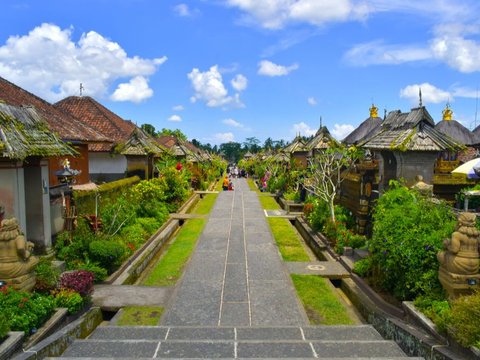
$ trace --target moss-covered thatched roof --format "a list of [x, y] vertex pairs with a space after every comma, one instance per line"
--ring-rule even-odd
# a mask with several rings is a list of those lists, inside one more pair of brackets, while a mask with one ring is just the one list
[[35, 156], [48, 157], [52, 156], [77, 155], [76, 151], [58, 138], [55, 134], [50, 131], [46, 122], [44, 121], [33, 107], [18, 107], [5, 104], [0, 102], [0, 157], [4, 157], [12, 159], [22, 160], [30, 156]]
[[119, 153], [123, 155], [139, 155], [143, 156], [150, 155], [159, 155], [165, 151], [161, 146], [155, 142], [155, 140], [143, 132], [140, 128], [136, 127], [131, 134], [128, 140], [124, 143], [117, 145], [114, 150]]

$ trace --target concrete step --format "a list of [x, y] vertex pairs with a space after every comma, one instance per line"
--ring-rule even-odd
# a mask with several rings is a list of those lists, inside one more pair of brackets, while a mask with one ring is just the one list
[[[62, 359], [67, 360], [93, 360], [97, 359], [106, 360], [119, 360], [117, 359], [126, 360], [151, 360], [151, 358], [133, 357], [62, 357]], [[355, 357], [341, 358], [339, 357], [333, 358], [322, 358], [322, 360], [405, 360], [405, 357]], [[199, 358], [168, 358], [174, 360], [190, 360], [197, 359]], [[218, 358], [218, 360], [234, 360], [232, 359], [243, 360], [240, 358]], [[411, 357], [407, 360], [424, 360], [423, 358], [417, 357]], [[59, 358], [46, 357], [45, 360], [54, 360]], [[309, 358], [300, 358], [290, 358], [294, 360], [311, 359]], [[263, 358], [263, 360], [275, 360], [279, 358]], [[249, 358], [242, 358], [247, 359]]]
[[183, 340], [88, 340], [76, 340], [64, 353], [64, 357], [91, 357], [98, 358], [111, 357], [118, 358], [122, 357], [193, 358], [315, 358], [353, 358], [364, 357], [368, 358], [389, 357], [407, 357], [395, 342], [382, 340], [371, 341], [331, 340], [298, 341], [279, 340], [271, 341], [259, 340], [243, 340], [239, 341], [229, 340], [205, 340], [201, 341]]
[[316, 326], [294, 327], [187, 327], [143, 326], [131, 327], [103, 326], [99, 327], [90, 335], [89, 339], [111, 340], [133, 340], [137, 339], [152, 340], [234, 340], [238, 341], [247, 340], [281, 340], [296, 341], [325, 340], [356, 340], [360, 341], [377, 340], [383, 340], [380, 334], [370, 325], [361, 325], [357, 326]]

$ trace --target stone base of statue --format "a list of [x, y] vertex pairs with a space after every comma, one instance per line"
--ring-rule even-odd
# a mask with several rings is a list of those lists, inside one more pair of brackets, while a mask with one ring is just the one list
[[459, 296], [472, 294], [476, 290], [480, 290], [480, 274], [470, 275], [457, 274], [449, 272], [443, 267], [441, 266], [439, 270], [439, 279], [442, 285], [447, 292], [450, 299], [455, 299], [459, 297]]
[[14, 278], [8, 279], [1, 279], [5, 281], [6, 281], [8, 285], [12, 286], [15, 290], [22, 291], [30, 292], [34, 287], [36, 282], [36, 278], [34, 273], [30, 273], [32, 274], [28, 274]]

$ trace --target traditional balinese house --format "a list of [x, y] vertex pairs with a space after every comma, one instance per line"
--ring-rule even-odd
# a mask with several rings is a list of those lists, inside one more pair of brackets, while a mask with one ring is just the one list
[[88, 143], [109, 143], [109, 138], [104, 136], [94, 129], [86, 124], [80, 121], [72, 115], [61, 110], [44, 100], [1, 77], [0, 78], [0, 100], [8, 104], [16, 106], [34, 106], [37, 112], [43, 120], [47, 122], [49, 129], [58, 135], [60, 139], [74, 147], [77, 152], [76, 156], [58, 157], [53, 157], [49, 158], [49, 183], [51, 187], [59, 185], [59, 181], [55, 173], [63, 168], [63, 164], [66, 158], [69, 162], [71, 167], [81, 172], [74, 178], [75, 184], [84, 184], [90, 182], [89, 172]]
[[403, 113], [399, 110], [390, 112], [382, 123], [380, 131], [375, 135], [359, 145], [372, 151], [379, 155], [379, 190], [381, 191], [387, 188], [390, 180], [403, 179], [407, 185], [413, 185], [417, 175], [421, 175], [426, 183], [432, 184], [434, 175], [434, 169], [437, 158], [444, 151], [458, 151], [464, 147], [448, 136], [435, 129], [435, 123], [425, 107], [421, 105], [409, 112]]
[[308, 152], [308, 157], [314, 157], [316, 153], [323, 151], [331, 147], [332, 143], [338, 143], [332, 136], [326, 126], [319, 125], [321, 126], [313, 138], [306, 143], [305, 147]]
[[20, 227], [25, 234], [27, 239], [35, 244], [37, 252], [42, 253], [48, 252], [52, 244], [51, 239], [52, 233], [50, 209], [48, 158], [54, 156], [76, 156], [76, 151], [58, 138], [55, 134], [49, 131], [48, 124], [34, 107], [17, 107], [0, 102], [0, 201], [5, 208], [7, 217], [14, 217], [18, 219]]
[[89, 166], [90, 177], [92, 181], [98, 182], [118, 180], [127, 176], [137, 175], [143, 178], [151, 178], [153, 173], [152, 158], [163, 151], [140, 129], [130, 121], [125, 120], [105, 107], [89, 96], [70, 96], [58, 102], [54, 106], [70, 114], [112, 140], [113, 144], [90, 144], [88, 148]]
[[302, 168], [306, 168], [308, 165], [308, 151], [305, 143], [299, 133], [292, 142], [285, 147], [284, 147], [282, 151], [290, 155], [290, 160], [294, 161], [296, 165]]

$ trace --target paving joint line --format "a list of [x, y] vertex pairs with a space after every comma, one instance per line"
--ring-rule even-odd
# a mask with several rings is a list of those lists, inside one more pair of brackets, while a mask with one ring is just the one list
[[306, 340], [303, 329], [302, 327], [299, 327], [301, 334], [303, 342], [304, 341], [306, 341]]
[[311, 348], [314, 358], [318, 358], [318, 354], [317, 354], [313, 345], [312, 342], [309, 342], [309, 344]]
[[226, 252], [225, 257], [225, 262], [223, 278], [221, 294], [220, 299], [220, 305], [218, 319], [218, 326], [221, 326], [221, 322], [223, 307], [224, 299], [223, 301], [225, 286], [226, 275], [228, 263], [228, 256], [230, 243], [233, 218], [233, 212], [235, 201], [235, 196], [233, 196], [232, 199], [231, 212], [229, 228], [228, 235]]
[[161, 345], [161, 341], [160, 340], [157, 346], [154, 354], [152, 358], [157, 358], [158, 353], [160, 350]]
[[242, 191], [242, 197], [241, 195], [242, 203], [242, 207], [243, 229], [244, 250], [245, 262], [246, 277], [247, 297], [248, 308], [249, 318], [249, 326], [252, 326], [252, 315], [251, 306], [249, 277], [248, 264], [248, 259], [247, 244], [246, 239], [245, 218], [245, 213], [244, 196]]

